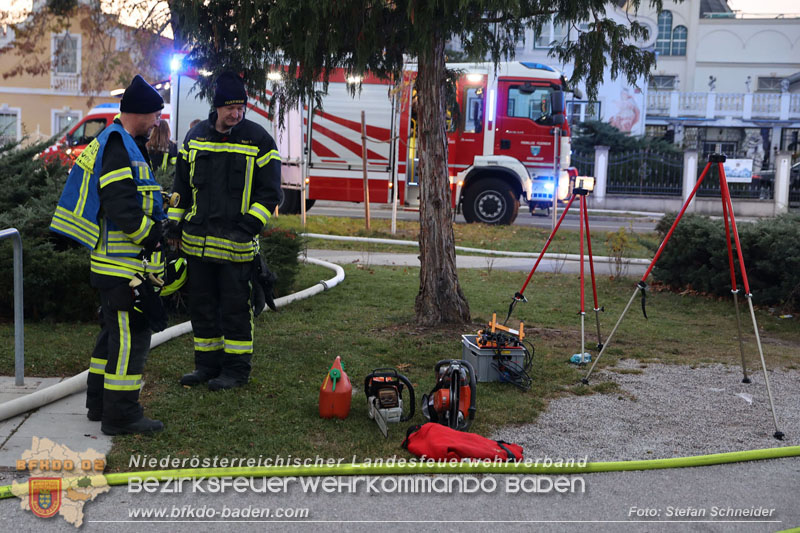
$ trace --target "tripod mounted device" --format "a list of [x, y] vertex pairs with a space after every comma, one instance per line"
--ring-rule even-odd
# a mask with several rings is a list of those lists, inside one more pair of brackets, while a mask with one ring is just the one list
[[594, 178], [576, 175], [572, 190], [572, 194], [565, 208], [554, 227], [535, 263], [519, 292], [515, 294], [509, 306], [508, 314], [504, 323], [508, 321], [515, 307], [518, 302], [527, 302], [524, 292], [538, 266], [574, 201], [579, 198], [580, 214], [580, 309], [579, 313], [581, 318], [581, 359], [585, 351], [585, 276], [584, 253], [584, 232], [587, 246], [597, 331], [597, 350], [602, 350], [603, 344], [600, 327], [599, 313], [605, 310], [599, 306], [598, 301], [591, 242], [586, 196], [594, 189]]
[[637, 293], [641, 292], [643, 312], [645, 307], [645, 291], [647, 287], [646, 280], [663, 251], [666, 245], [709, 171], [715, 164], [719, 175], [723, 215], [733, 298], [736, 309], [737, 324], [740, 349], [742, 360], [743, 383], [751, 383], [747, 373], [742, 334], [735, 266], [731, 238], [732, 233], [735, 243], [738, 263], [754, 329], [755, 338], [764, 375], [766, 388], [775, 427], [774, 439], [783, 440], [784, 434], [779, 429], [757, 323], [752, 302], [752, 298], [733, 210], [733, 206], [723, 164], [726, 160], [726, 155], [713, 153], [708, 156], [708, 160], [698, 180], [667, 233], [645, 273], [637, 284], [631, 297], [586, 376], [581, 381], [586, 385], [590, 376], [631, 305]]

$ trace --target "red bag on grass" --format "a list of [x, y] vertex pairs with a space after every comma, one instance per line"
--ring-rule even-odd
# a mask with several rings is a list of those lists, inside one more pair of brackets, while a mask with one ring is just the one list
[[418, 457], [423, 456], [433, 459], [461, 459], [468, 458], [506, 461], [523, 459], [523, 450], [521, 446], [503, 441], [497, 441], [472, 433], [462, 432], [440, 424], [431, 422], [423, 425], [410, 427], [402, 446]]

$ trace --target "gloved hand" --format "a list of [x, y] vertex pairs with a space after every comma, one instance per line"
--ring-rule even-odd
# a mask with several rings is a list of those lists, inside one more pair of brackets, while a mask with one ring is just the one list
[[167, 326], [167, 315], [162, 303], [161, 299], [154, 289], [150, 281], [139, 274], [130, 280], [129, 284], [134, 294], [134, 301], [133, 306], [134, 310], [141, 312], [147, 320], [148, 326], [152, 331], [157, 332], [164, 330]]
[[253, 292], [251, 301], [253, 306], [254, 315], [257, 316], [263, 311], [265, 305], [274, 311], [278, 311], [274, 301], [274, 287], [277, 280], [277, 275], [269, 270], [262, 255], [258, 252], [253, 261], [253, 271], [252, 280]]
[[163, 228], [162, 223], [156, 222], [150, 230], [148, 235], [142, 242], [143, 250], [146, 257], [156, 251], [160, 250], [163, 233]]

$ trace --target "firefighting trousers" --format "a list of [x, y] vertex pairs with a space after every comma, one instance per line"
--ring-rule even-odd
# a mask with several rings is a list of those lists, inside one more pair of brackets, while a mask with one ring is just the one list
[[253, 315], [250, 303], [252, 263], [234, 263], [230, 262], [218, 263], [204, 261], [188, 257], [188, 266], [189, 306], [194, 338], [195, 358], [196, 364], [209, 368], [223, 368], [236, 361], [248, 360], [247, 373], [249, 373], [249, 357], [253, 351]]
[[139, 420], [142, 416], [142, 408], [139, 402], [139, 396], [142, 384], [142, 375], [150, 346], [151, 334], [144, 316], [133, 308], [133, 295], [125, 282], [111, 289], [100, 289], [101, 305], [101, 331], [97, 338], [92, 354], [87, 384], [87, 396], [86, 407], [91, 410], [102, 410], [104, 423], [116, 425], [124, 425]]

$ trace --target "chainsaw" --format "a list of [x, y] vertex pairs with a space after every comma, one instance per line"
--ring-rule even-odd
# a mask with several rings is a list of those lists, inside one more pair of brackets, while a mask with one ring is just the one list
[[465, 432], [470, 426], [475, 414], [476, 390], [476, 375], [472, 365], [467, 360], [442, 360], [437, 362], [434, 368], [437, 381], [430, 395], [423, 395], [422, 402], [423, 413], [428, 420]]
[[[407, 421], [413, 417], [415, 410], [415, 399], [414, 388], [408, 379], [393, 368], [380, 368], [374, 370], [365, 379], [364, 388], [367, 399], [370, 418], [375, 420], [384, 436], [388, 438], [388, 423], [395, 423]], [[407, 414], [403, 415], [403, 401], [402, 396], [404, 387], [407, 387], [409, 392], [410, 408]]]

